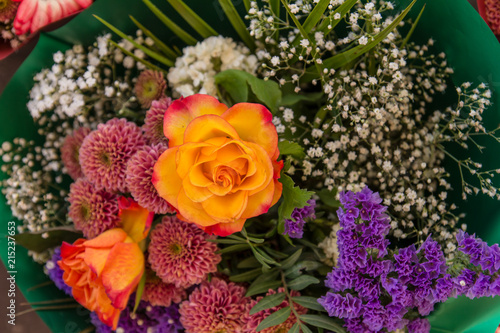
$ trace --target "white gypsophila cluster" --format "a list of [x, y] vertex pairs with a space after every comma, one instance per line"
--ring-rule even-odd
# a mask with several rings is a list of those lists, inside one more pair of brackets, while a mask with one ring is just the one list
[[[268, 2], [263, 2], [260, 8], [257, 2], [251, 2], [251, 8], [247, 17], [250, 21], [250, 34], [258, 40], [259, 49], [256, 54], [262, 65], [262, 76], [267, 77], [273, 77], [282, 85], [289, 83], [295, 85], [295, 92], [299, 93], [303, 88], [300, 84], [302, 78], [314, 67], [320, 74], [320, 78], [312, 80], [312, 85], [327, 84], [336, 73], [335, 69], [325, 67], [323, 61], [349, 47], [354, 47], [360, 44], [365, 45], [372, 40], [374, 36], [390, 25], [394, 21], [392, 16], [383, 18], [381, 13], [394, 9], [392, 2], [380, 1], [375, 5], [374, 1], [364, 4], [358, 3], [346, 17], [350, 28], [344, 37], [335, 36], [333, 27], [343, 19], [337, 11], [338, 7], [343, 4], [345, 0], [331, 0], [322, 20], [312, 38], [304, 38], [290, 22], [284, 21], [273, 13]], [[309, 13], [319, 1], [311, 0], [296, 0], [289, 3], [290, 10], [299, 18]], [[386, 39], [390, 41], [398, 36], [394, 33], [389, 33]], [[283, 38], [283, 31], [288, 31], [288, 36]]]
[[340, 224], [337, 223], [332, 226], [332, 230], [330, 234], [321, 241], [317, 246], [322, 249], [325, 255], [324, 263], [331, 266], [336, 266], [339, 256], [339, 251], [337, 241], [337, 233], [340, 229]]
[[199, 93], [215, 96], [216, 92], [215, 81], [214, 77], [218, 73], [225, 70], [234, 69], [245, 71], [253, 74], [258, 66], [257, 57], [251, 54], [248, 48], [234, 41], [230, 38], [219, 36], [213, 36], [199, 42], [194, 46], [189, 46], [183, 49], [183, 55], [177, 58], [174, 67], [171, 67], [167, 76], [169, 85], [175, 95], [184, 97]]
[[[490, 92], [484, 85], [460, 91], [458, 108], [432, 112], [433, 95], [445, 92], [447, 78], [453, 71], [448, 68], [444, 54], [435, 55], [428, 52], [435, 41], [431, 40], [425, 46], [403, 45], [403, 38], [396, 29], [369, 53], [357, 59], [350, 70], [336, 70], [323, 67], [323, 59], [342, 51], [345, 46], [366, 45], [372, 37], [393, 22], [391, 17], [382, 19], [381, 11], [393, 8], [389, 2], [381, 2], [381, 7], [370, 2], [357, 6], [347, 17], [349, 27], [346, 37], [342, 38], [320, 32], [315, 33], [314, 39], [300, 39], [300, 34], [292, 30], [288, 38], [276, 41], [272, 38], [273, 14], [268, 9], [253, 12], [252, 19], [259, 23], [266, 45], [277, 44], [274, 50], [270, 47], [257, 52], [260, 61], [264, 62], [262, 75], [276, 79], [281, 85], [290, 84], [295, 85], [295, 92], [321, 90], [324, 99], [318, 102], [316, 111], [309, 115], [289, 108], [281, 108], [282, 113], [272, 121], [281, 135], [286, 138], [294, 137], [297, 143], [304, 147], [305, 159], [291, 159], [290, 175], [298, 172], [304, 182], [322, 182], [308, 185], [330, 189], [359, 191], [367, 184], [373, 191], [378, 191], [395, 219], [392, 235], [398, 238], [417, 238], [422, 241], [429, 233], [446, 248], [452, 247], [455, 241], [454, 232], [458, 218], [452, 213], [456, 205], [445, 202], [451, 187], [447, 179], [449, 172], [441, 165], [448, 153], [442, 143], [455, 142], [464, 146], [473, 132], [494, 136], [494, 132], [487, 132], [480, 123], [482, 111], [489, 103]], [[463, 182], [463, 193], [483, 192], [491, 196], [499, 196], [491, 181], [492, 171], [479, 171], [480, 165], [469, 160], [457, 160], [461, 168], [477, 176], [480, 186], [469, 186]], [[301, 83], [309, 68], [314, 68], [322, 74], [320, 79], [307, 84]]]
[[9, 20], [8, 20], [1, 22], [0, 23], [0, 41], [2, 38], [5, 42], [9, 42], [10, 46], [14, 49], [18, 48], [27, 38], [28, 36], [27, 34], [19, 35], [16, 34], [13, 25], [13, 19]]
[[9, 177], [2, 181], [2, 193], [6, 198], [7, 204], [11, 207], [12, 215], [24, 223], [19, 228], [19, 232], [29, 231], [30, 232], [39, 232], [48, 228], [65, 224], [65, 202], [63, 198], [67, 195], [66, 191], [57, 189], [55, 185], [56, 181], [51, 173], [45, 172], [42, 170], [37, 170], [37, 164], [43, 163], [44, 159], [40, 147], [34, 147], [34, 142], [23, 139], [14, 139], [14, 144], [5, 141], [0, 149], [3, 161], [2, 170]]

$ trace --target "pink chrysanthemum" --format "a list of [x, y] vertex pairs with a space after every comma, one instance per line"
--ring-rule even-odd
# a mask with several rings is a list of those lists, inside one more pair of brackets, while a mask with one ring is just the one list
[[153, 101], [150, 109], [146, 113], [145, 122], [142, 128], [144, 132], [144, 135], [150, 144], [159, 144], [168, 145], [168, 140], [163, 131], [164, 114], [172, 102], [171, 98], [163, 98], [157, 101]]
[[110, 192], [127, 192], [126, 179], [126, 171], [127, 163], [134, 153], [145, 144], [141, 129], [135, 124], [124, 119], [113, 118], [106, 123], [98, 125], [98, 129], [92, 132], [84, 139], [79, 152], [79, 159], [82, 170], [87, 179], [91, 182], [99, 189], [104, 189]]
[[181, 303], [179, 311], [180, 315], [180, 321], [187, 333], [210, 333], [225, 332], [240, 333], [251, 332], [246, 329], [248, 317], [246, 314], [250, 303], [250, 299], [244, 296], [246, 291], [243, 287], [239, 286], [232, 282], [227, 283], [223, 280], [214, 277], [210, 282], [204, 282], [196, 289], [191, 294], [188, 300]]
[[13, 20], [15, 18], [17, 10], [19, 6], [19, 2], [16, 2], [12, 0], [0, 0], [0, 22], [5, 22]]
[[147, 278], [142, 297], [142, 300], [149, 302], [153, 306], [160, 306], [169, 307], [173, 303], [179, 303], [186, 298], [187, 294], [184, 288], [179, 288], [172, 284], [166, 284], [151, 271]]
[[152, 146], [145, 146], [141, 148], [132, 156], [127, 164], [126, 175], [126, 182], [129, 190], [136, 201], [143, 207], [154, 213], [164, 214], [173, 212], [170, 205], [166, 200], [159, 196], [151, 180], [154, 166], [159, 157], [168, 147], [161, 145], [154, 145]]
[[[290, 305], [286, 298], [282, 303], [277, 306], [261, 311], [249, 316], [246, 328], [249, 332], [254, 332], [258, 325], [266, 318], [273, 313]], [[291, 328], [297, 321], [296, 315], [292, 312], [288, 319], [284, 322], [278, 325], [259, 331], [265, 333], [275, 333], [288, 332]], [[294, 308], [296, 312], [300, 315], [307, 313], [308, 309], [296, 303], [294, 303]], [[279, 288], [277, 292], [270, 289], [266, 295], [267, 296], [281, 292], [285, 292], [283, 288]], [[257, 297], [257, 300], [252, 300], [249, 309], [250, 309], [258, 303], [263, 297]], [[300, 292], [292, 290], [290, 294], [292, 297], [296, 296], [300, 296]]]
[[93, 238], [105, 231], [118, 226], [120, 222], [119, 213], [118, 196], [107, 192], [103, 190], [98, 190], [89, 182], [84, 178], [78, 178], [70, 187], [70, 191], [68, 200], [70, 204], [68, 215], [73, 220], [76, 229], [81, 230], [86, 238]]
[[205, 280], [208, 274], [217, 271], [217, 265], [221, 259], [220, 255], [215, 253], [218, 249], [217, 245], [207, 240], [209, 236], [200, 229], [194, 224], [181, 221], [176, 217], [172, 216], [165, 216], [162, 221], [152, 232], [150, 237], [151, 241], [148, 249], [149, 253], [148, 260], [152, 268], [161, 279], [166, 283], [170, 283], [174, 284], [178, 287], [186, 288], [194, 284], [197, 284]]
[[79, 150], [85, 137], [92, 131], [88, 128], [82, 127], [73, 132], [73, 134], [66, 137], [63, 144], [60, 149], [61, 151], [61, 158], [63, 163], [67, 170], [67, 173], [75, 180], [83, 176], [79, 160]]
[[167, 85], [162, 72], [151, 70], [144, 70], [139, 76], [135, 85], [134, 90], [136, 96], [140, 103], [143, 108], [149, 108], [154, 100], [158, 100], [163, 97]]

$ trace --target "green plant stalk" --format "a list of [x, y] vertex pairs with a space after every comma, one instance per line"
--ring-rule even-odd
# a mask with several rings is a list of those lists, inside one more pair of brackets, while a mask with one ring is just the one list
[[244, 43], [248, 46], [253, 53], [256, 47], [255, 43], [253, 39], [250, 35], [248, 31], [246, 26], [236, 10], [231, 0], [219, 0], [219, 3], [234, 28]]
[[181, 0], [167, 0], [169, 3], [177, 12], [198, 34], [204, 38], [207, 38], [211, 36], [217, 36], [218, 34], [213, 28], [209, 26], [209, 25]]
[[175, 61], [175, 60], [179, 55], [169, 47], [165, 44], [158, 38], [149, 30], [139, 22], [132, 16], [129, 16], [135, 25], [149, 37], [153, 40], [155, 44], [170, 60]]

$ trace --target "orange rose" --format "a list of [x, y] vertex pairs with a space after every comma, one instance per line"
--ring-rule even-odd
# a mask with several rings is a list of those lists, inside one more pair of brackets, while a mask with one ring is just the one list
[[187, 222], [195, 223], [208, 233], [225, 236], [241, 230], [246, 219], [266, 213], [270, 207], [276, 203], [281, 195], [282, 187], [278, 180], [283, 163], [276, 161], [279, 155], [277, 146], [278, 140], [276, 129], [272, 122], [272, 114], [263, 106], [258, 104], [240, 103], [230, 108], [208, 95], [194, 95], [173, 102], [167, 110], [164, 117], [164, 134], [169, 140], [169, 148], [160, 157], [155, 165], [152, 180], [160, 196], [177, 209], [179, 218]]
[[72, 294], [76, 301], [91, 311], [95, 311], [101, 321], [115, 330], [117, 326], [120, 313], [126, 306], [130, 295], [136, 288], [144, 272], [145, 262], [143, 252], [137, 243], [144, 239], [149, 229], [153, 215], [132, 201], [124, 198], [120, 200], [120, 213], [122, 228], [117, 228], [106, 231], [91, 240], [79, 239], [72, 245], [64, 242], [61, 247], [61, 259], [58, 263], [62, 270], [64, 270], [63, 279], [72, 289]]

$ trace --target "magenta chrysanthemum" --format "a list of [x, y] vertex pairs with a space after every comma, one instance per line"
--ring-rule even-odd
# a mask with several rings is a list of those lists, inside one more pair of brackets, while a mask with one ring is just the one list
[[63, 144], [60, 149], [61, 151], [61, 158], [63, 163], [67, 170], [67, 173], [75, 180], [79, 178], [84, 176], [80, 166], [79, 157], [79, 151], [83, 141], [85, 138], [91, 131], [90, 129], [85, 127], [81, 127], [73, 132], [73, 134], [66, 137]]
[[130, 159], [127, 165], [126, 174], [126, 182], [129, 190], [136, 201], [143, 207], [154, 213], [164, 214], [173, 212], [170, 205], [166, 200], [159, 196], [151, 180], [154, 166], [159, 157], [167, 148], [166, 146], [158, 145], [151, 146], [145, 146], [139, 149]]
[[12, 0], [0, 0], [0, 22], [5, 22], [13, 20], [15, 18], [17, 10], [19, 6], [19, 2], [16, 2]]
[[[273, 313], [279, 310], [289, 306], [289, 302], [285, 299], [282, 303], [277, 306], [261, 311], [249, 316], [246, 328], [249, 332], [254, 332], [258, 325], [266, 318]], [[286, 321], [276, 326], [275, 326], [259, 331], [265, 333], [288, 332], [291, 328], [298, 320], [293, 312], [287, 319]], [[294, 302], [294, 307], [296, 312], [300, 315], [307, 313], [307, 308], [304, 307]], [[266, 295], [267, 296], [275, 294], [280, 292], [284, 292], [284, 288], [279, 288], [277, 292], [270, 289]], [[258, 303], [263, 297], [257, 297], [257, 300], [252, 300], [249, 307], [250, 309]], [[300, 292], [291, 290], [290, 296], [300, 296]]]
[[84, 178], [78, 178], [70, 187], [70, 191], [68, 200], [70, 204], [68, 215], [73, 220], [76, 229], [81, 230], [86, 238], [93, 238], [105, 231], [118, 226], [120, 221], [119, 215], [118, 196], [107, 192], [103, 190], [98, 190], [89, 182]]
[[135, 124], [124, 119], [113, 118], [106, 123], [98, 125], [98, 129], [90, 133], [84, 140], [80, 149], [79, 155], [79, 159], [82, 170], [87, 179], [91, 182], [99, 189], [104, 189], [110, 192], [127, 192], [126, 179], [126, 172], [127, 162], [135, 152], [145, 144], [141, 129]]
[[161, 144], [166, 145], [168, 144], [168, 140], [163, 131], [163, 127], [164, 115], [166, 111], [172, 102], [171, 98], [163, 98], [157, 101], [153, 101], [150, 109], [146, 113], [145, 122], [142, 128], [144, 132], [144, 135], [150, 144]]
[[187, 295], [185, 289], [177, 287], [173, 284], [167, 284], [163, 282], [160, 278], [156, 277], [154, 273], [149, 276], [146, 282], [142, 296], [142, 300], [149, 302], [152, 306], [160, 306], [169, 307], [173, 303], [180, 303]]
[[151, 241], [148, 249], [149, 253], [148, 260], [152, 268], [161, 279], [166, 283], [171, 283], [179, 287], [185, 288], [201, 282], [206, 279], [207, 275], [217, 270], [217, 265], [221, 259], [220, 255], [215, 253], [218, 249], [217, 245], [207, 240], [209, 236], [200, 229], [194, 224], [181, 221], [176, 217], [166, 216], [162, 221], [152, 232], [150, 237]]
[[187, 333], [206, 333], [227, 332], [238, 333], [255, 332], [246, 330], [248, 317], [246, 314], [249, 310], [250, 299], [244, 296], [246, 291], [243, 287], [239, 286], [232, 282], [227, 283], [223, 280], [214, 277], [210, 282], [204, 282], [196, 289], [191, 294], [188, 300], [184, 301], [180, 306], [179, 312], [181, 316], [180, 320]]
[[164, 97], [164, 93], [167, 86], [162, 72], [151, 70], [144, 70], [139, 76], [135, 85], [134, 90], [136, 96], [140, 103], [143, 108], [149, 108], [154, 100], [158, 100], [163, 97]]

